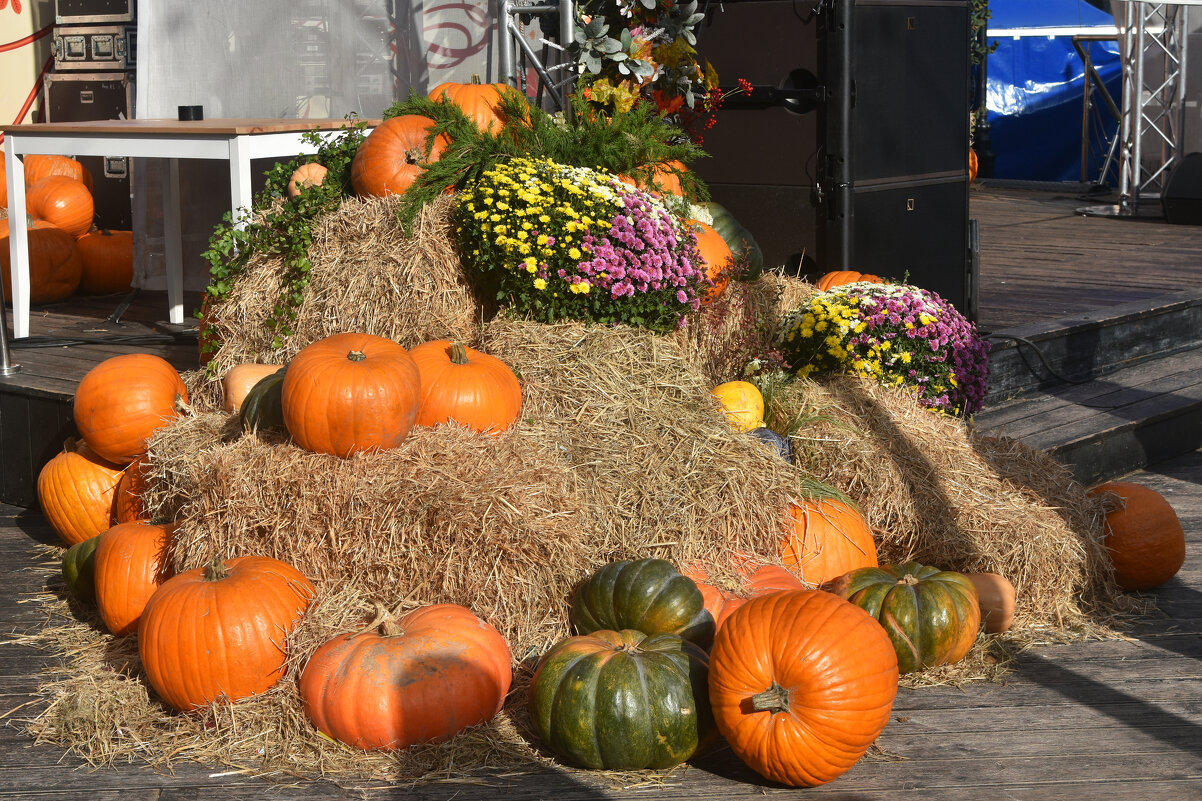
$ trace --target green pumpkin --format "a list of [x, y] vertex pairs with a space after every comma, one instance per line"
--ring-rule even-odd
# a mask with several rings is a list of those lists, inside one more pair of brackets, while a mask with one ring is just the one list
[[980, 625], [980, 613], [976, 589], [967, 577], [959, 573], [908, 562], [903, 564], [853, 570], [822, 587], [864, 609], [881, 623], [893, 644], [898, 657], [900, 672], [905, 673], [961, 660], [975, 643]]
[[287, 368], [281, 369], [259, 380], [248, 392], [242, 403], [239, 415], [242, 428], [246, 431], [274, 429], [286, 429], [282, 412], [282, 386]]
[[541, 659], [529, 688], [529, 706], [534, 729], [550, 751], [565, 761], [591, 769], [632, 770], [669, 768], [690, 758], [715, 730], [708, 700], [708, 657], [702, 649], [674, 634], [645, 635], [635, 630], [613, 631], [602, 630], [561, 641]]
[[101, 535], [97, 535], [73, 545], [64, 552], [61, 562], [62, 575], [69, 590], [81, 601], [90, 603], [95, 601], [94, 572], [94, 555]]
[[763, 253], [752, 234], [722, 205], [712, 201], [702, 204], [709, 212], [713, 220], [712, 227], [718, 232], [737, 259], [743, 256], [746, 260], [746, 270], [739, 276], [741, 280], [751, 281], [759, 277], [763, 270]]
[[703, 595], [693, 580], [679, 573], [671, 563], [661, 558], [614, 562], [601, 568], [575, 590], [571, 604], [570, 619], [574, 629], [579, 635], [601, 630], [635, 629], [646, 634], [673, 633], [707, 649], [712, 643], [715, 627], [713, 617], [705, 608]]

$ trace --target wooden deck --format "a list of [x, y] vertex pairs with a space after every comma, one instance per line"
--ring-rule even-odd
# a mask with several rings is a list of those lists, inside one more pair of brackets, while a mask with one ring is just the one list
[[[1003, 682], [902, 690], [876, 750], [832, 784], [806, 790], [806, 796], [841, 801], [987, 801], [1006, 798], [1075, 801], [1115, 798], [1168, 801], [1202, 798], [1202, 454], [1193, 454], [1132, 477], [1167, 495], [1188, 532], [1187, 561], [1178, 576], [1153, 594], [1164, 615], [1144, 620], [1127, 640], [1109, 640], [1030, 648], [1019, 656], [1016, 669]], [[231, 767], [184, 763], [163, 774], [137, 764], [89, 770], [80, 760], [51, 746], [35, 746], [20, 732], [20, 720], [33, 712], [26, 704], [38, 683], [38, 667], [52, 658], [21, 645], [0, 645], [0, 744], [0, 798], [147, 801], [236, 801], [274, 797], [293, 799], [350, 799], [362, 796], [324, 781], [294, 782], [285, 786], [230, 774]], [[598, 783], [586, 773], [569, 770], [498, 776], [412, 788], [385, 788], [367, 797], [469, 801], [509, 797], [521, 799], [715, 799], [793, 797], [797, 791], [764, 784], [725, 749], [676, 773], [661, 786], [618, 789]], [[31, 567], [38, 543], [53, 543], [55, 536], [37, 513], [0, 506], [0, 610], [7, 635], [38, 629], [44, 622], [29, 596], [44, 589]]]

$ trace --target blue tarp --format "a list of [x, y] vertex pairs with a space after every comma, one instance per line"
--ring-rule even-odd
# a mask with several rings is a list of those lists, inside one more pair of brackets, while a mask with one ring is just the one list
[[[1088, 34], [1114, 25], [1114, 18], [1082, 0], [994, 0], [990, 1], [989, 41], [998, 43], [987, 64], [988, 117], [994, 157], [994, 177], [1046, 181], [1081, 181], [1082, 125], [1085, 67], [1073, 46], [1072, 33]], [[1082, 43], [1116, 105], [1121, 106], [1121, 64], [1116, 41]], [[1105, 145], [1118, 126], [1095, 94], [1095, 111], [1090, 115], [1091, 153], [1087, 181], [1096, 181], [1105, 153]]]

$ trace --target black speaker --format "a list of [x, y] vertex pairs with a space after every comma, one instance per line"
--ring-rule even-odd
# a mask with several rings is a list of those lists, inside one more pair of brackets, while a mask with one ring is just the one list
[[1202, 225], [1202, 153], [1195, 152], [1186, 155], [1171, 172], [1162, 195], [1162, 205], [1166, 221], [1173, 224]]

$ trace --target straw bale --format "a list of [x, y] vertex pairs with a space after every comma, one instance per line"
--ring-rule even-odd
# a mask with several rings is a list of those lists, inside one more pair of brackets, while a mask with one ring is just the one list
[[220, 376], [231, 367], [243, 362], [285, 363], [304, 346], [333, 333], [356, 331], [392, 338], [408, 348], [428, 339], [449, 338], [470, 339], [484, 314], [464, 272], [455, 248], [450, 216], [454, 201], [449, 194], [428, 205], [417, 219], [412, 236], [404, 235], [396, 216], [397, 196], [378, 198], [346, 198], [338, 209], [314, 221], [309, 258], [312, 265], [304, 298], [291, 325], [293, 332], [278, 349], [272, 346], [274, 333], [268, 324], [276, 305], [280, 303], [285, 279], [283, 259], [254, 253], [245, 269], [234, 279], [229, 296], [212, 309], [209, 322], [220, 345], [210, 372]]

